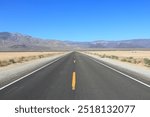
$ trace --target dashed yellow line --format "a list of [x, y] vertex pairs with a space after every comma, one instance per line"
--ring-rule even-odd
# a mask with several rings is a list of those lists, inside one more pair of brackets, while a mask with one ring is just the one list
[[75, 90], [76, 86], [76, 72], [73, 72], [72, 77], [72, 90]]

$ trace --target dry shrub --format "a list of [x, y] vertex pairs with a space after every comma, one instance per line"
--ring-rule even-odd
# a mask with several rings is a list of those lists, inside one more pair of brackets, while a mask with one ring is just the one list
[[117, 56], [111, 55], [111, 57], [109, 58], [115, 59], [119, 59], [119, 57]]
[[143, 59], [145, 65], [149, 67], [150, 67], [150, 59], [146, 58]]
[[106, 56], [104, 53], [101, 57], [101, 58], [105, 58]]
[[0, 61], [0, 66], [6, 66], [10, 64], [12, 64], [7, 60], [2, 60], [4, 61]]
[[126, 62], [127, 62], [127, 59], [126, 58], [122, 58], [121, 61]]
[[61, 53], [51, 53], [49, 54], [45, 54], [37, 55], [29, 56], [25, 56], [13, 58], [6, 60], [0, 60], [0, 67], [5, 66], [16, 63], [22, 63], [23, 62], [32, 60], [46, 57], [52, 56], [58, 54], [63, 54]]
[[17, 62], [13, 59], [9, 59], [9, 62], [11, 63], [15, 63]]
[[121, 61], [125, 62], [134, 63], [132, 64], [137, 64], [141, 63], [141, 61], [137, 61], [135, 58], [131, 57], [125, 57], [121, 59]]
[[[109, 52], [108, 56], [106, 53], [99, 53], [93, 52], [95, 53], [89, 52], [87, 52], [87, 53], [95, 55], [97, 55], [102, 58], [107, 58], [119, 60], [123, 62], [127, 62], [135, 64], [139, 64], [144, 65], [148, 67], [150, 67], [150, 58], [144, 58], [143, 60], [142, 56], [143, 57], [139, 51], [140, 54], [139, 57], [135, 56], [132, 56], [132, 55], [128, 57], [113, 55], [112, 56]], [[134, 53], [136, 53], [135, 51]]]

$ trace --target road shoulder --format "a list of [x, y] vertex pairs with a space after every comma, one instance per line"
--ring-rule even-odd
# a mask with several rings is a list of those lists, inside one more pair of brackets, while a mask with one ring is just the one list
[[57, 55], [53, 56], [40, 59], [30, 61], [22, 63], [13, 64], [5, 67], [1, 67], [0, 70], [0, 88], [14, 81], [19, 79], [20, 77], [24, 76], [37, 69], [57, 59], [61, 57], [67, 55], [65, 54], [61, 55]]
[[89, 54], [82, 52], [80, 52], [86, 56], [94, 58], [96, 60], [100, 61], [100, 62], [109, 66], [116, 69], [117, 70], [124, 73], [137, 79], [138, 80], [139, 80], [149, 85], [150, 85], [150, 69], [146, 69], [142, 67], [134, 66], [136, 65], [129, 64], [115, 60], [114, 60], [107, 58], [101, 58], [98, 56]]

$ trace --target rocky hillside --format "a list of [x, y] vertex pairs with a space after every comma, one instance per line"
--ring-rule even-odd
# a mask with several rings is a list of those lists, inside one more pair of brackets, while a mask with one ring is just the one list
[[44, 40], [39, 38], [35, 38], [31, 36], [27, 35], [25, 35], [18, 33], [1, 32], [0, 33], [0, 51], [45, 51], [54, 50], [69, 49], [73, 47], [70, 47], [70, 45], [62, 41], [56, 40]]

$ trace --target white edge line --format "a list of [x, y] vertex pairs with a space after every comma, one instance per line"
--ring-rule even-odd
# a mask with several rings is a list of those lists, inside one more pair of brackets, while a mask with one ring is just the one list
[[7, 87], [25, 78], [28, 76], [29, 76], [34, 73], [46, 67], [55, 62], [59, 60], [65, 56], [67, 55], [64, 55], [60, 57], [53, 60], [51, 60], [53, 61], [49, 63], [31, 72], [21, 77], [16, 80], [11, 82], [12, 83], [9, 83], [6, 85], [0, 88], [0, 90], [2, 90]]
[[118, 73], [131, 79], [141, 84], [150, 88], [150, 85], [147, 84], [141, 81], [136, 79], [136, 78], [130, 76], [118, 70], [107, 65], [102, 63], [94, 58], [90, 56], [89, 57], [89, 58], [98, 63], [114, 71]]

